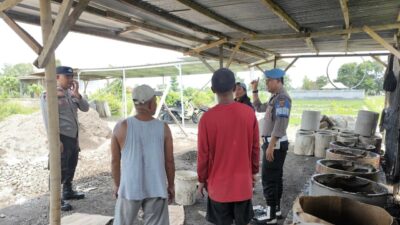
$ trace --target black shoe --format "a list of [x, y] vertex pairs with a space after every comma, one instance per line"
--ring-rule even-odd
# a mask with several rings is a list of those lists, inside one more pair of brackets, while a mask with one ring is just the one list
[[72, 209], [72, 207], [69, 203], [62, 200], [61, 201], [61, 211], [71, 211]]
[[68, 191], [63, 191], [62, 197], [63, 195], [63, 200], [69, 200], [73, 199], [77, 200], [86, 198], [85, 197], [85, 194], [75, 191], [72, 190]]

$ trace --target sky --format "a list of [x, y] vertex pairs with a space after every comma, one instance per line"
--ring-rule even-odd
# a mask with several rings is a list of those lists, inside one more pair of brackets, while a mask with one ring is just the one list
[[[182, 53], [168, 50], [137, 45], [78, 33], [70, 32], [55, 52], [57, 58], [64, 64], [75, 68], [102, 68], [112, 66], [129, 66], [177, 61], [184, 57]], [[38, 56], [0, 19], [0, 68], [5, 64], [32, 63]], [[300, 87], [305, 76], [313, 80], [322, 75], [326, 75], [327, 66], [331, 58], [301, 58], [286, 72], [292, 81], [292, 86], [296, 88]], [[211, 74], [183, 76], [183, 83], [185, 87], [195, 87], [200, 88], [211, 78]], [[347, 58], [335, 58], [332, 62], [329, 68], [329, 73], [333, 79], [336, 77], [337, 71], [342, 64], [352, 62], [362, 62], [362, 60], [371, 60], [368, 56], [363, 59], [346, 57]], [[42, 39], [40, 27], [23, 23], [19, 23], [22, 27], [36, 39], [40, 44]], [[147, 83], [154, 86], [158, 83], [163, 83], [161, 78], [148, 79], [142, 78], [136, 78], [129, 81], [128, 85]], [[253, 73], [249, 71], [243, 73], [239, 73], [238, 76], [244, 79], [247, 84], [252, 80], [262, 76], [261, 72], [256, 68]], [[92, 89], [97, 85], [93, 85], [88, 89]], [[292, 59], [288, 59], [288, 64]]]

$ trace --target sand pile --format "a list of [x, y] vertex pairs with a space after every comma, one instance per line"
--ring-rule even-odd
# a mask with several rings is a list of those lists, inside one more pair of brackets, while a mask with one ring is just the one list
[[[47, 154], [47, 136], [42, 117], [41, 112], [37, 112], [29, 115], [17, 115], [10, 117], [5, 120], [0, 122], [0, 149], [1, 149], [14, 158], [25, 158], [31, 156], [35, 156]], [[80, 145], [82, 150], [89, 149], [96, 149], [108, 138], [110, 138], [111, 132], [106, 122], [100, 119], [97, 112], [92, 109], [85, 113], [79, 112], [80, 132]]]

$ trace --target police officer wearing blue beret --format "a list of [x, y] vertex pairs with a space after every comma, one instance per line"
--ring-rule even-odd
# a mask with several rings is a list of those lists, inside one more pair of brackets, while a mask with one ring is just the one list
[[[75, 199], [81, 199], [85, 197], [84, 194], [77, 192], [72, 189], [72, 182], [77, 164], [79, 151], [80, 152], [78, 135], [79, 127], [77, 111], [79, 110], [85, 112], [89, 111], [89, 103], [83, 98], [79, 92], [79, 85], [78, 81], [74, 80], [74, 70], [70, 67], [60, 66], [56, 68], [57, 80], [57, 94], [58, 100], [59, 122], [61, 149], [61, 182], [63, 185], [63, 189], [61, 207], [61, 211], [68, 211], [72, 209], [72, 206], [64, 200]], [[46, 93], [43, 93], [40, 98], [42, 111], [43, 116], [46, 128], [48, 127], [47, 114]]]
[[277, 224], [277, 217], [281, 217], [280, 203], [283, 187], [283, 167], [289, 145], [286, 130], [288, 126], [291, 108], [291, 99], [287, 92], [283, 86], [285, 72], [280, 69], [273, 69], [264, 71], [265, 83], [266, 81], [267, 91], [271, 93], [271, 97], [267, 103], [261, 103], [261, 102], [258, 96], [258, 79], [251, 82], [253, 93], [253, 104], [257, 112], [265, 112], [264, 120], [261, 126], [261, 133], [263, 141], [262, 149], [264, 153], [262, 159], [262, 178], [263, 192], [267, 205], [267, 217], [265, 219], [266, 224]]

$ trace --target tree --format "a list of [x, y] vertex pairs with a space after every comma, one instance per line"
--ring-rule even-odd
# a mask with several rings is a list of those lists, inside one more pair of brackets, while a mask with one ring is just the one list
[[322, 89], [322, 87], [324, 87], [327, 83], [328, 85], [328, 80], [326, 76], [324, 75], [322, 75], [318, 77], [317, 78], [315, 82], [317, 89]]
[[173, 76], [171, 76], [171, 81], [170, 79], [171, 86], [171, 90], [176, 92], [179, 91], [179, 83], [177, 81], [177, 76], [175, 75]]
[[316, 83], [310, 79], [306, 76], [305, 76], [303, 80], [303, 82], [302, 89], [307, 90], [315, 90], [316, 88]]
[[5, 76], [16, 77], [21, 76], [28, 75], [34, 72], [33, 65], [29, 63], [21, 63], [13, 65], [8, 64], [4, 64], [3, 68], [1, 69], [2, 71], [0, 74], [1, 76]]
[[19, 92], [19, 82], [17, 78], [12, 76], [1, 76], [0, 79], [0, 92], [1, 96], [5, 98], [10, 97], [14, 97], [18, 96]]
[[[377, 94], [381, 91], [383, 84], [384, 67], [380, 64], [376, 62], [368, 61], [359, 64], [355, 63], [351, 63], [343, 64], [339, 69], [337, 78], [335, 81], [341, 82], [348, 87], [352, 87], [356, 86], [360, 81], [361, 83], [359, 86], [355, 87], [355, 89], [365, 89], [366, 93], [372, 95]], [[361, 81], [365, 75], [364, 81], [363, 79], [362, 83]]]
[[292, 85], [292, 81], [290, 77], [291, 76], [286, 75], [285, 77], [284, 75], [284, 86], [286, 90], [291, 90], [293, 89]]

